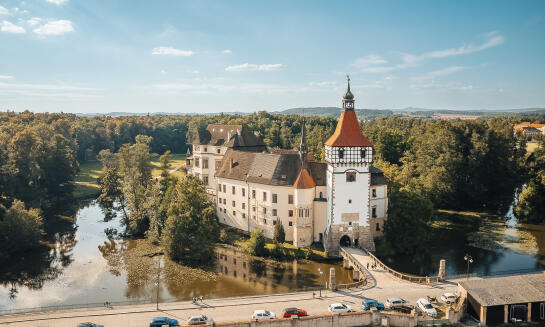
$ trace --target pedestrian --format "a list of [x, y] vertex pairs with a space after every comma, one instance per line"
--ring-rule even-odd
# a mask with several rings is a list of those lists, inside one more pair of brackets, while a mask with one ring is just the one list
[[366, 266], [368, 270], [369, 268], [369, 262], [367, 262], [367, 266]]
[[201, 304], [203, 301], [203, 296], [201, 294], [200, 298]]

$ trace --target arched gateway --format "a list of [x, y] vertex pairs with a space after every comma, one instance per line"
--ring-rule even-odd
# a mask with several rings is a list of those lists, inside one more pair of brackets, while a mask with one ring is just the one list
[[343, 235], [340, 240], [340, 246], [349, 247], [351, 245], [351, 241], [349, 236], [345, 235]]

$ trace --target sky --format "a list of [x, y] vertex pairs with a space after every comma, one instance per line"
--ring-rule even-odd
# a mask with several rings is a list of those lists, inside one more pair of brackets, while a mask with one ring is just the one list
[[357, 108], [386, 109], [412, 107], [436, 109], [493, 109], [545, 107], [545, 1], [304, 1], [243, 1], [57, 0], [0, 0], [0, 110], [47, 112], [105, 113], [110, 112], [162, 112], [185, 113], [274, 111], [297, 107], [340, 106], [349, 73]]

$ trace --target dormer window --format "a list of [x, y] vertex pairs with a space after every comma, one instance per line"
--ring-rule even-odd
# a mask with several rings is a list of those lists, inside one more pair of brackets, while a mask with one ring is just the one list
[[344, 158], [344, 151], [345, 150], [341, 149], [339, 151], [338, 149], [339, 158], [342, 159]]

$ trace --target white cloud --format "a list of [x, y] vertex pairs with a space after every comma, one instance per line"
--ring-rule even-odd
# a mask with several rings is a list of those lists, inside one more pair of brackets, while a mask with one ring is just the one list
[[33, 30], [35, 34], [44, 35], [60, 35], [72, 32], [74, 31], [74, 29], [71, 21], [67, 20], [54, 20], [56, 21], [51, 21]]
[[423, 75], [415, 77], [412, 79], [416, 81], [431, 80], [438, 77], [447, 76], [464, 70], [468, 69], [468, 67], [462, 66], [451, 66], [446, 68], [429, 72]]
[[242, 71], [275, 71], [280, 70], [284, 68], [284, 64], [263, 64], [259, 65], [255, 64], [243, 63], [245, 64], [235, 65], [229, 66], [224, 69], [227, 71], [237, 72]]
[[61, 5], [69, 1], [67, 0], [46, 0], [46, 2], [51, 3], [57, 5]]
[[99, 96], [93, 92], [101, 91], [101, 89], [64, 84], [42, 84], [20, 83], [14, 83], [0, 82], [0, 94], [7, 95], [20, 95], [42, 97], [49, 97], [53, 98], [58, 97], [83, 98], [95, 98]]
[[35, 26], [37, 25], [41, 22], [41, 18], [37, 17], [34, 17], [28, 20], [27, 19], [27, 23], [31, 26]]
[[6, 80], [4, 79], [12, 79], [13, 77], [14, 76], [6, 75], [0, 75], [0, 80], [2, 79]]
[[8, 15], [9, 13], [8, 9], [0, 5], [0, 15]]
[[226, 49], [222, 51], [222, 53], [227, 54], [231, 54], [232, 52], [232, 50], [228, 49]]
[[429, 59], [437, 59], [455, 56], [465, 55], [482, 51], [503, 44], [505, 40], [503, 36], [497, 31], [493, 31], [484, 35], [485, 41], [480, 44], [465, 44], [457, 48], [451, 48], [427, 52], [419, 55], [415, 55], [406, 53], [400, 53], [401, 63], [393, 65], [385, 65], [389, 62], [379, 56], [373, 54], [356, 59], [351, 65], [360, 69], [360, 71], [368, 73], [386, 73], [400, 69], [405, 69], [418, 66], [420, 62]]
[[0, 30], [3, 32], [10, 33], [18, 34], [22, 34], [26, 33], [26, 30], [22, 27], [14, 24], [8, 21], [6, 21], [4, 20], [0, 26]]
[[161, 46], [163, 47], [157, 47], [152, 49], [152, 55], [163, 55], [180, 56], [184, 56], [186, 57], [191, 56], [195, 54], [193, 51], [189, 50], [182, 50], [171, 47], [167, 47]]

